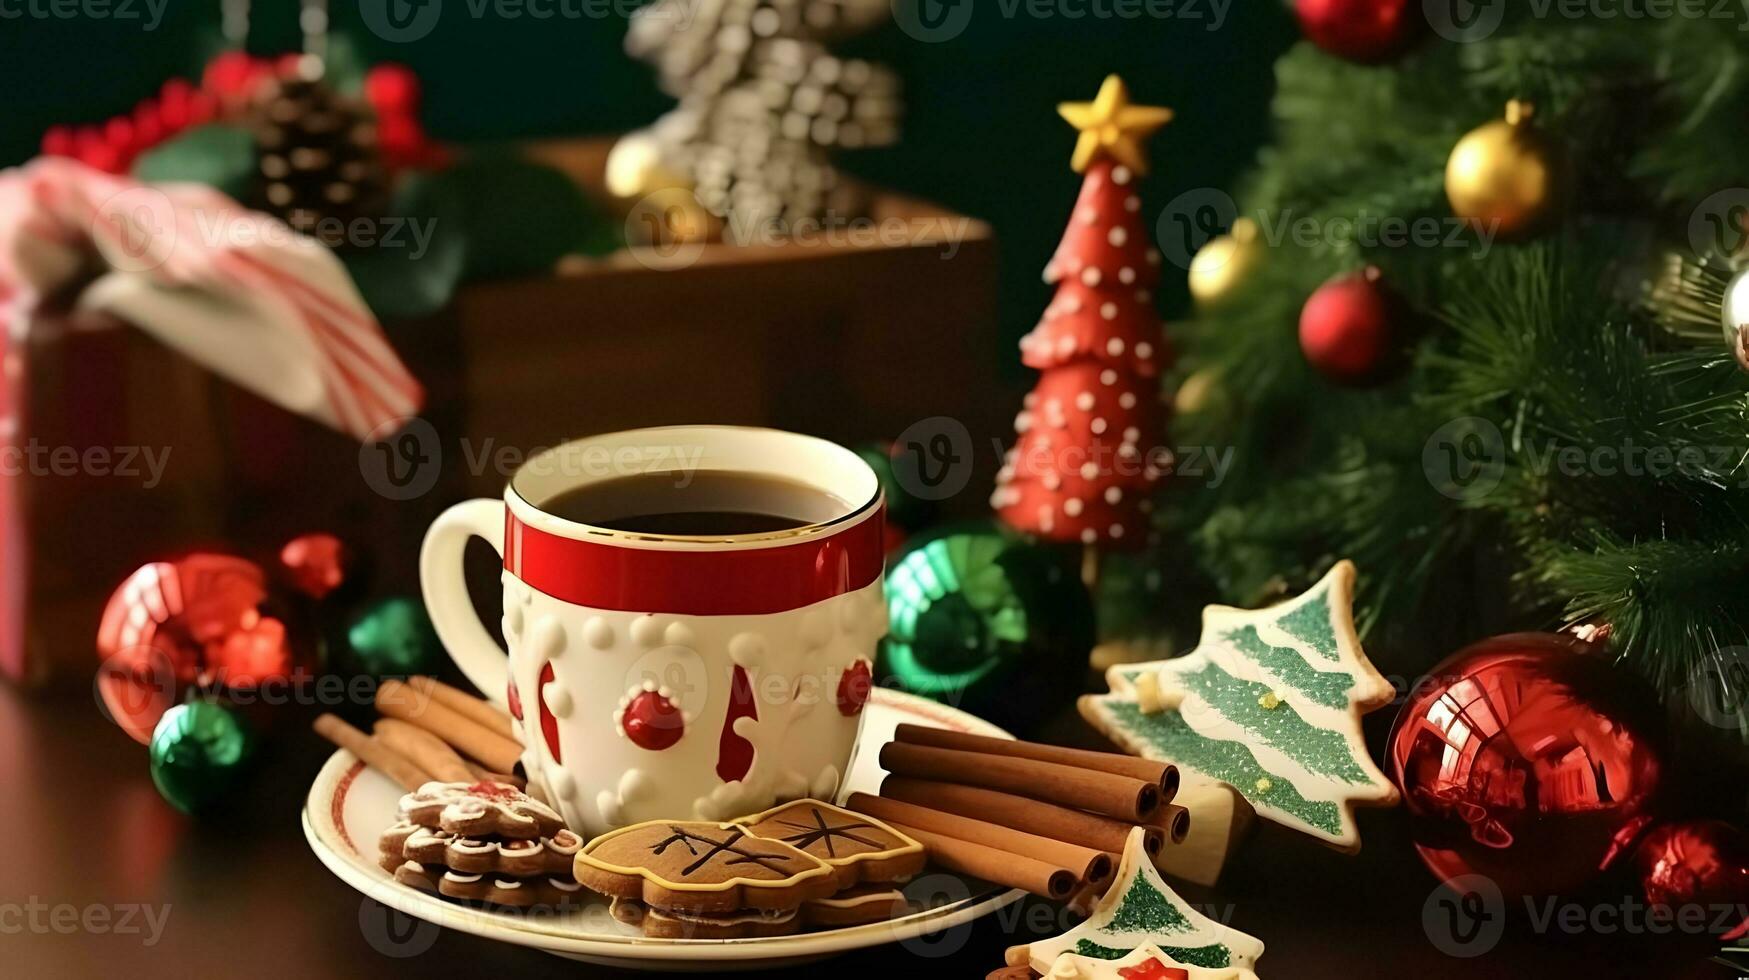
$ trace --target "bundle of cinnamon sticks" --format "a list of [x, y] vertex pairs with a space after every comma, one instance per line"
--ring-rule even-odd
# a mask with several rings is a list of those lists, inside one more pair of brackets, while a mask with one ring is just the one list
[[321, 715], [313, 726], [318, 733], [411, 791], [429, 781], [456, 782], [494, 781], [525, 785], [515, 773], [522, 750], [509, 716], [483, 700], [429, 677], [413, 677], [404, 683], [393, 680], [382, 682], [374, 702], [381, 715], [368, 735], [332, 714]]
[[1144, 826], [1150, 854], [1184, 838], [1189, 829], [1189, 811], [1172, 803], [1179, 784], [1175, 767], [1130, 756], [1009, 740], [902, 724], [880, 754], [880, 764], [889, 773], [878, 796], [855, 792], [848, 801], [849, 808], [879, 819], [925, 844], [934, 862], [945, 868], [1057, 900], [1086, 900], [1108, 886], [1131, 829]]

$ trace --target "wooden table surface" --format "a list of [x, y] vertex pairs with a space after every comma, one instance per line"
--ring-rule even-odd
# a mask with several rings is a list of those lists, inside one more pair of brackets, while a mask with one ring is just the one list
[[[296, 977], [612, 977], [633, 975], [414, 923], [367, 900], [331, 875], [308, 850], [298, 820], [305, 792], [329, 750], [307, 731], [308, 711], [295, 708], [268, 740], [261, 767], [225, 812], [198, 820], [179, 815], [158, 798], [148, 774], [146, 752], [102, 718], [91, 698], [74, 694], [40, 700], [0, 687], [0, 822], [10, 843], [0, 871], [0, 976], [153, 978], [209, 976]], [[1260, 975], [1271, 980], [1370, 977], [1469, 980], [1492, 977], [1708, 977], [1732, 975], [1690, 945], [1641, 935], [1538, 935], [1522, 911], [1505, 919], [1500, 944], [1479, 959], [1457, 959], [1436, 949], [1422, 918], [1433, 884], [1410, 852], [1400, 812], [1362, 812], [1364, 852], [1350, 859], [1267, 826], [1248, 842], [1217, 891], [1186, 890], [1187, 897], [1267, 942]], [[856, 953], [839, 961], [871, 976], [921, 975], [977, 979], [999, 964], [1006, 945], [1065, 929], [1069, 922], [1049, 903], [1027, 901], [946, 936]], [[1045, 728], [1052, 739], [1094, 744], [1076, 720], [1062, 717]], [[154, 944], [144, 914], [130, 908], [150, 904], [160, 927]]]

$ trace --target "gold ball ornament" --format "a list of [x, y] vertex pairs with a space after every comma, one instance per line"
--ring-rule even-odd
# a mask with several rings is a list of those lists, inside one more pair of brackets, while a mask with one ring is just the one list
[[1211, 307], [1232, 296], [1262, 259], [1264, 250], [1257, 223], [1249, 218], [1239, 218], [1229, 233], [1211, 238], [1193, 257], [1188, 274], [1189, 292], [1200, 307]]
[[1195, 415], [1214, 409], [1225, 408], [1224, 393], [1217, 369], [1205, 368], [1192, 373], [1181, 383], [1173, 398], [1174, 413], [1178, 415]]
[[1558, 200], [1559, 151], [1550, 139], [1533, 125], [1534, 105], [1516, 99], [1508, 104], [1505, 118], [1478, 127], [1458, 142], [1448, 161], [1445, 186], [1454, 214], [1472, 223], [1481, 232], [1509, 238], [1534, 232], [1553, 212]]
[[664, 164], [660, 143], [649, 131], [636, 131], [616, 141], [606, 160], [604, 182], [610, 194], [625, 200], [636, 200], [658, 191], [677, 188], [690, 189], [690, 181]]

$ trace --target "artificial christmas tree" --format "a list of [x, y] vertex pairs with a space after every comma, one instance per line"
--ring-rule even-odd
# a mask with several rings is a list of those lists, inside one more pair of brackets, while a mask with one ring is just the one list
[[1160, 445], [1163, 412], [1155, 383], [1170, 356], [1153, 300], [1162, 261], [1146, 232], [1135, 182], [1148, 168], [1141, 141], [1171, 119], [1170, 109], [1131, 105], [1123, 81], [1111, 75], [1093, 103], [1065, 104], [1059, 111], [1081, 132], [1072, 165], [1086, 177], [1066, 232], [1044, 275], [1058, 289], [1038, 326], [1020, 342], [1024, 363], [1044, 373], [1014, 423], [1020, 440], [1008, 454], [991, 502], [1006, 524], [1049, 540], [1119, 547], [1144, 544], [1151, 490], [1171, 464]]
[[[1749, 108], [1741, 34], [1715, 19], [1676, 17], [1630, 24], [1601, 17], [1545, 18], [1513, 7], [1491, 32], [1471, 31], [1461, 43], [1432, 32], [1390, 66], [1360, 67], [1304, 43], [1279, 62], [1274, 144], [1239, 192], [1240, 212], [1261, 225], [1324, 229], [1317, 241], [1282, 236], [1248, 269], [1245, 287], [1176, 328], [1186, 373], [1214, 379], [1220, 396], [1173, 422], [1184, 444], [1237, 447], [1233, 466], [1221, 486], [1171, 498], [1166, 548], [1195, 565], [1183, 583], [1212, 582], [1223, 601], [1255, 607], [1316, 580], [1343, 554], [1367, 569], [1356, 616], [1392, 672], [1412, 677], [1453, 649], [1491, 634], [1585, 622], [1609, 626], [1609, 649], [1659, 684], [1691, 734], [1734, 739], [1749, 731], [1737, 679], [1749, 630], [1749, 481], [1749, 382], [1718, 333], [1730, 271], [1741, 268], [1739, 212], [1749, 169], [1730, 141]], [[1412, 355], [1387, 384], [1340, 388], [1295, 343], [1299, 312], [1322, 283], [1376, 265], [1419, 329], [1403, 337]], [[1695, 725], [1687, 703], [1722, 690], [1729, 726]], [[1385, 235], [1382, 215], [1419, 234]]]

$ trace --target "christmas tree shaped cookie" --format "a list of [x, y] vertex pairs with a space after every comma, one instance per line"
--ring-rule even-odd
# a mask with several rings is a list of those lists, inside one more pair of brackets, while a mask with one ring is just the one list
[[1187, 776], [1229, 783], [1265, 818], [1302, 831], [1345, 851], [1359, 850], [1352, 806], [1395, 804], [1399, 794], [1368, 756], [1361, 732], [1361, 715], [1394, 699], [1394, 689], [1368, 661], [1359, 643], [1351, 615], [1355, 567], [1343, 560], [1307, 594], [1260, 612], [1210, 606], [1205, 612], [1201, 640], [1196, 650], [1179, 659], [1114, 667], [1106, 674], [1112, 693], [1081, 699], [1082, 716], [1128, 752], [1174, 764]]
[[[1012, 966], [1028, 965], [1044, 977], [1126, 977], [1173, 976], [1169, 968], [1183, 969], [1193, 977], [1251, 977], [1249, 969], [1265, 950], [1262, 941], [1203, 916], [1172, 890], [1154, 869], [1144, 848], [1145, 832], [1140, 827], [1130, 833], [1115, 879], [1088, 919], [1061, 936], [1009, 949], [1006, 961]], [[1085, 972], [1086, 961], [1110, 962], [1114, 968], [1110, 973]], [[1075, 967], [1082, 972], [1052, 972], [1060, 965]], [[1139, 971], [1123, 975], [1123, 969]]]

